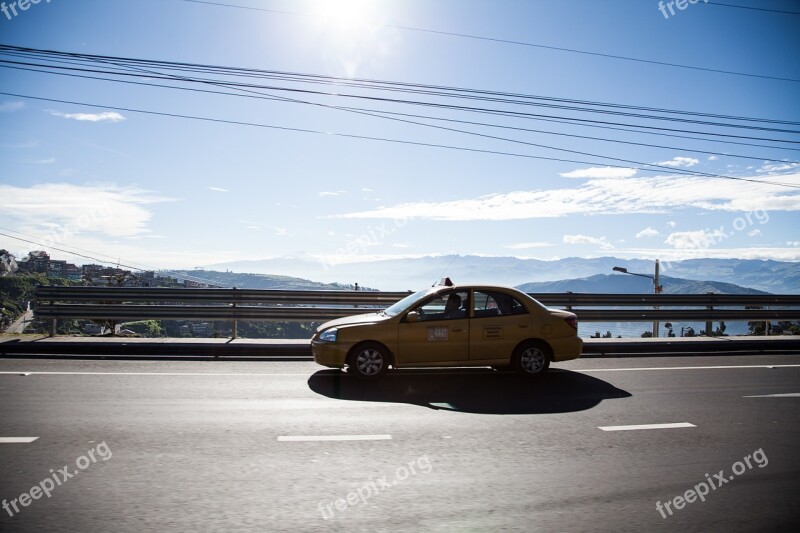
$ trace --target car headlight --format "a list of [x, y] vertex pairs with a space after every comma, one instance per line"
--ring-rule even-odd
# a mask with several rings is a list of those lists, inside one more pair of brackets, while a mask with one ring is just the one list
[[320, 334], [319, 339], [320, 341], [329, 342], [336, 342], [338, 333], [338, 328], [332, 328], [327, 330], [326, 330]]

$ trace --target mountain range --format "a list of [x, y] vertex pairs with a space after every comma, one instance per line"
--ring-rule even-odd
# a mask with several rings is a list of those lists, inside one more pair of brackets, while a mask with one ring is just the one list
[[[652, 276], [655, 262], [648, 260], [607, 257], [593, 258], [568, 258], [553, 260], [524, 259], [512, 257], [497, 257], [449, 255], [327, 265], [311, 257], [300, 254], [274, 259], [241, 261], [209, 265], [205, 270], [243, 272], [303, 278], [325, 284], [359, 285], [389, 291], [419, 290], [448, 275], [455, 283], [485, 283], [510, 286], [531, 286], [530, 292], [652, 292], [652, 281], [646, 278], [621, 274], [610, 275], [614, 266], [626, 268], [631, 272]], [[800, 294], [800, 263], [765, 260], [733, 259], [691, 259], [661, 263], [661, 282], [665, 292], [727, 292], [738, 293], [743, 288], [777, 294]], [[530, 285], [544, 282], [558, 282], [550, 285]], [[185, 272], [200, 277], [197, 270]], [[731, 284], [738, 287], [727, 287], [723, 284]], [[704, 283], [686, 284], [691, 281]]]

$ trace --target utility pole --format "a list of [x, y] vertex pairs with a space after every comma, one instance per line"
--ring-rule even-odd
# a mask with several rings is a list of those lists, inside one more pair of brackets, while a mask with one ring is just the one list
[[[659, 259], [655, 259], [655, 271], [654, 276], [643, 274], [629, 272], [627, 268], [614, 266], [611, 270], [640, 277], [645, 277], [653, 280], [654, 288], [654, 294], [658, 295], [662, 292], [663, 288], [660, 282], [660, 268]], [[652, 335], [656, 339], [659, 335], [659, 323], [656, 319], [654, 322], [653, 320]], [[659, 305], [654, 305], [654, 309], [658, 309]]]

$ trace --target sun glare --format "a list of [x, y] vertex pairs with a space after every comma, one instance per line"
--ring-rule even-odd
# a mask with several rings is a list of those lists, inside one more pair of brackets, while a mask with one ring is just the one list
[[314, 12], [318, 19], [320, 24], [337, 33], [347, 35], [357, 34], [368, 30], [374, 23], [374, 0], [318, 0], [315, 7]]

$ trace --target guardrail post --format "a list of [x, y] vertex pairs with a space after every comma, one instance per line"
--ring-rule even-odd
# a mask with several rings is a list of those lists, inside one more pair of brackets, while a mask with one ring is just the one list
[[[232, 339], [236, 340], [238, 333], [238, 321], [235, 317], [236, 312], [235, 310], [237, 306], [236, 299], [236, 295], [234, 291], [232, 307], [234, 310], [234, 318], [232, 324]], [[233, 290], [236, 291], [236, 287], [233, 287]]]
[[[713, 322], [711, 321], [706, 321], [705, 330], [706, 336], [710, 337], [714, 335], [712, 331], [713, 327]], [[713, 310], [713, 305], [709, 305], [705, 308], [710, 311]], [[706, 293], [710, 295], [715, 294], [712, 292], [711, 292]]]
[[56, 335], [57, 329], [57, 319], [52, 319], [51, 322], [50, 326], [49, 337], [53, 337]]

